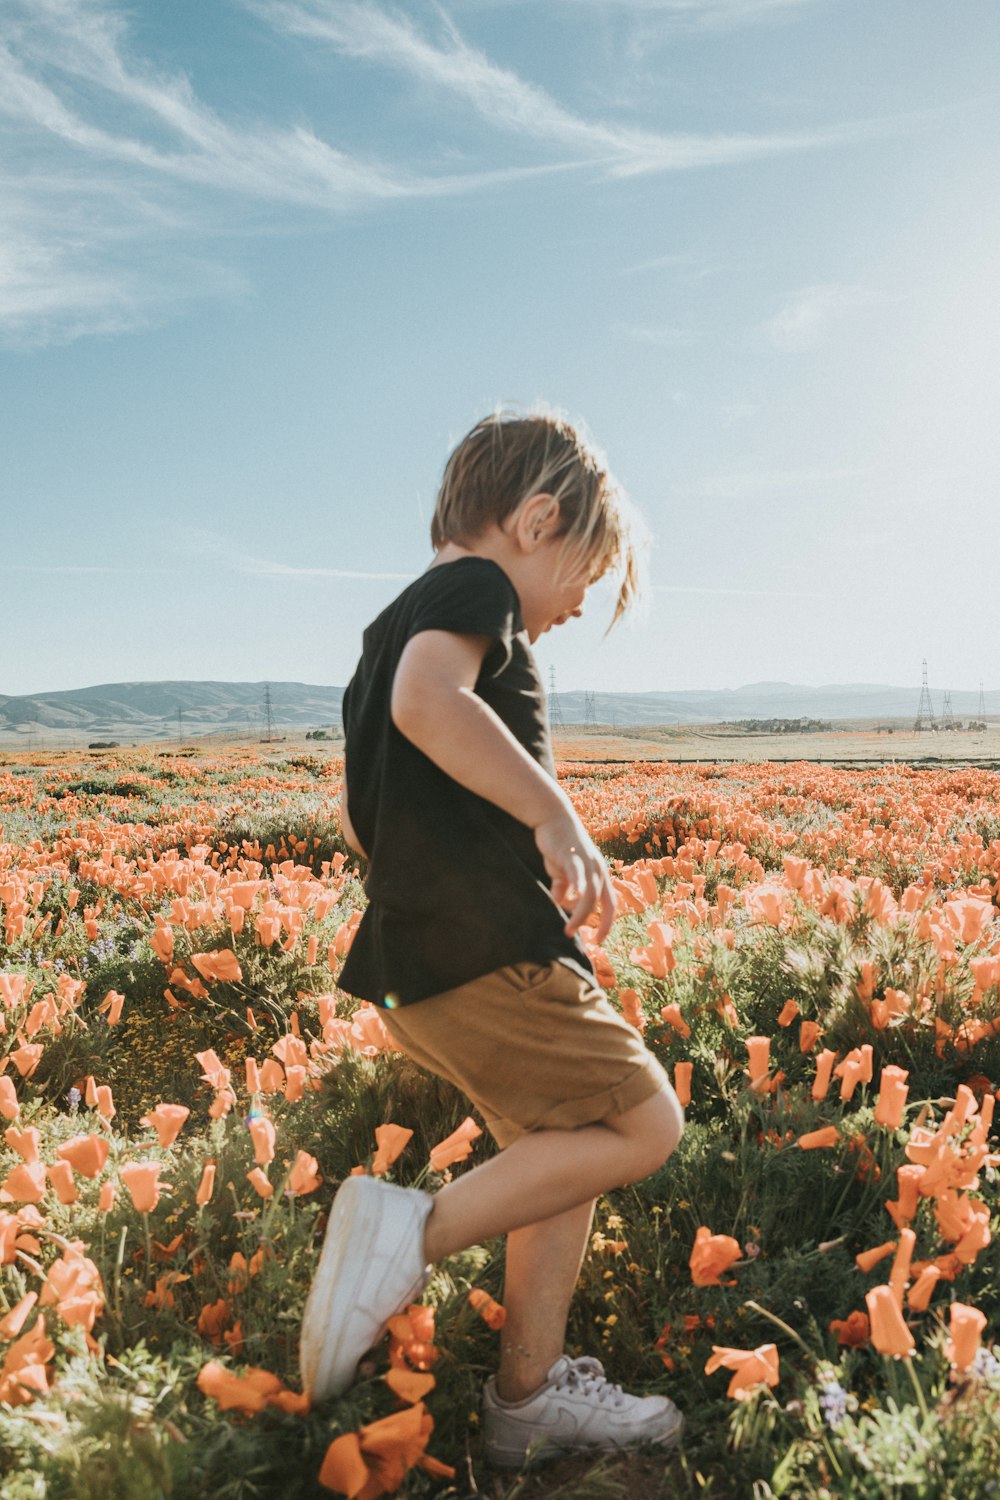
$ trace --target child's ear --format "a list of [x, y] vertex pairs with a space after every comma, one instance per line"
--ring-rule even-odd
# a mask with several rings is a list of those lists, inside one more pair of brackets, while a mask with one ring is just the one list
[[519, 543], [526, 551], [531, 552], [557, 531], [560, 519], [558, 501], [551, 493], [540, 492], [523, 501], [516, 514], [515, 534]]

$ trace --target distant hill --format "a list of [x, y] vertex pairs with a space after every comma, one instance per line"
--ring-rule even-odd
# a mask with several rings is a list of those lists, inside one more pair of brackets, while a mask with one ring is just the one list
[[107, 684], [73, 690], [0, 698], [0, 728], [77, 730], [89, 734], [127, 734], [133, 737], [177, 737], [178, 725], [222, 732], [264, 727], [265, 690], [269, 687], [274, 724], [305, 729], [339, 723], [343, 689], [290, 682], [257, 683], [169, 681]]
[[[296, 730], [339, 725], [343, 688], [291, 682], [223, 682], [169, 681], [106, 684], [66, 691], [0, 697], [0, 732], [24, 734], [40, 729], [91, 738], [174, 739], [181, 733], [241, 733], [263, 729], [265, 692], [269, 688], [274, 725]], [[920, 689], [876, 684], [807, 686], [778, 682], [761, 682], [732, 689], [637, 693], [595, 693], [591, 705], [584, 691], [559, 692], [552, 714], [566, 725], [586, 723], [589, 717], [621, 728], [646, 725], [715, 723], [751, 719], [912, 720], [916, 712]], [[954, 718], [967, 720], [977, 714], [978, 692], [951, 691]], [[1000, 690], [985, 694], [987, 715], [1000, 715]], [[932, 693], [935, 711], [940, 713], [942, 692]]]

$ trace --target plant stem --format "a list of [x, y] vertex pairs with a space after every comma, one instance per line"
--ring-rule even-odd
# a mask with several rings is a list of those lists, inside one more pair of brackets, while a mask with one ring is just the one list
[[813, 1356], [812, 1352], [795, 1330], [791, 1328], [788, 1324], [753, 1300], [746, 1300], [743, 1305], [771, 1321], [797, 1343], [810, 1360]]
[[920, 1410], [925, 1420], [929, 1418], [929, 1414], [924, 1394], [915, 1370], [911, 1356], [906, 1356], [903, 1361], [908, 1370], [909, 1376], [915, 1392]]

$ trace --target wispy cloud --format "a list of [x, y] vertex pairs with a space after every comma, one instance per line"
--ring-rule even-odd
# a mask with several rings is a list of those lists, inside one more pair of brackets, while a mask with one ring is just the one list
[[404, 572], [373, 569], [347, 569], [329, 566], [292, 564], [246, 552], [233, 546], [229, 538], [207, 529], [189, 526], [171, 530], [164, 538], [165, 545], [177, 547], [189, 557], [211, 560], [245, 576], [278, 578], [291, 580], [308, 578], [374, 581], [411, 581], [418, 576], [417, 572]]
[[752, 161], [782, 153], [814, 149], [858, 137], [858, 126], [794, 133], [658, 133], [626, 125], [590, 121], [559, 104], [546, 90], [491, 61], [484, 53], [466, 42], [446, 15], [441, 15], [440, 40], [432, 40], [408, 18], [363, 0], [243, 0], [247, 6], [285, 32], [328, 43], [343, 55], [379, 62], [460, 97], [492, 125], [552, 147], [568, 148], [617, 177]]
[[858, 285], [820, 284], [803, 288], [794, 293], [777, 313], [764, 323], [764, 330], [774, 347], [784, 352], [793, 353], [805, 352], [818, 346], [835, 325], [849, 315], [863, 308], [872, 306], [881, 299], [871, 289]]
[[260, 210], [278, 204], [313, 213], [349, 213], [360, 205], [458, 193], [564, 167], [561, 163], [480, 171], [429, 173], [341, 149], [304, 125], [229, 122], [200, 98], [186, 76], [164, 72], [135, 53], [124, 18], [106, 0], [6, 0], [0, 26], [0, 135], [4, 164], [0, 185], [0, 338], [13, 346], [66, 340], [88, 333], [115, 333], [146, 326], [192, 298], [240, 295], [247, 285], [216, 246], [221, 225], [228, 236], [260, 229]]
[[722, 471], [707, 476], [695, 485], [692, 492], [705, 499], [720, 500], [751, 500], [765, 497], [804, 493], [811, 494], [858, 483], [881, 471], [874, 466], [860, 466], [765, 469], [747, 468]]
[[[640, 16], [660, 18], [679, 29], [728, 30], [788, 20], [816, 5], [821, 0], [556, 0], [565, 7], [615, 10], [634, 13]], [[494, 9], [538, 4], [538, 0], [466, 0], [475, 9]]]
[[838, 597], [831, 593], [813, 590], [800, 591], [747, 589], [735, 587], [711, 587], [660, 585], [655, 584], [651, 586], [656, 593], [739, 596], [769, 598], [793, 598], [824, 599]]
[[615, 325], [614, 331], [620, 336], [635, 342], [655, 347], [668, 348], [682, 347], [696, 342], [700, 335], [697, 331], [675, 326], [637, 325], [620, 323]]

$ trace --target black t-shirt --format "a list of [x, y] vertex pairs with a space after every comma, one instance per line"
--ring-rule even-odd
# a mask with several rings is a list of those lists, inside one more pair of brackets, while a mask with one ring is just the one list
[[564, 934], [565, 917], [549, 895], [550, 883], [530, 828], [449, 777], [396, 728], [389, 713], [392, 685], [401, 653], [409, 640], [425, 629], [486, 636], [491, 638], [475, 688], [534, 760], [555, 777], [544, 692], [522, 620], [517, 592], [502, 569], [490, 559], [470, 557], [431, 567], [396, 598], [364, 632], [362, 657], [343, 698], [348, 804], [351, 822], [370, 859], [366, 890], [369, 900], [337, 984], [347, 992], [388, 1007], [420, 1001], [511, 963], [563, 960], [592, 978], [592, 968], [581, 942]]

